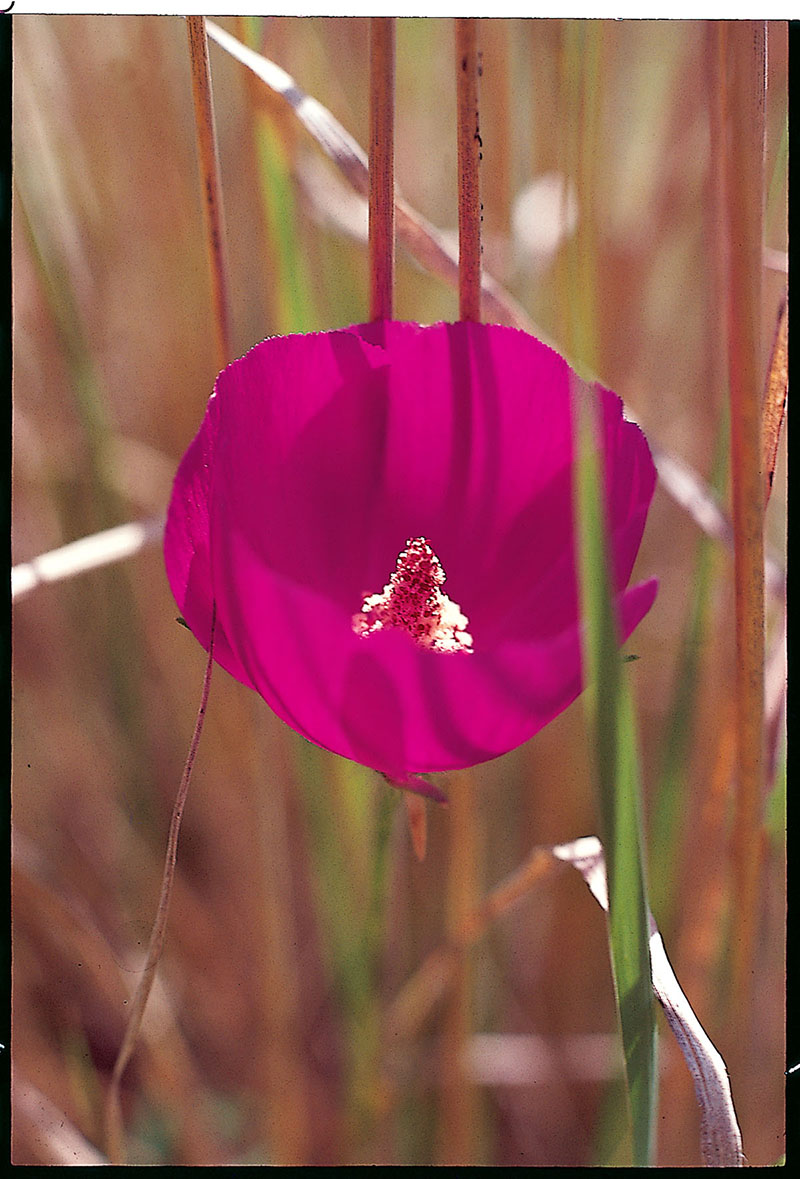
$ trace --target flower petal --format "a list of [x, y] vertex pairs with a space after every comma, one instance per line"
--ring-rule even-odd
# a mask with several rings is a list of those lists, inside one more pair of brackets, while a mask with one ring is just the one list
[[[188, 448], [178, 468], [166, 520], [164, 546], [166, 572], [171, 589], [185, 621], [204, 649], [208, 650], [211, 631], [213, 596], [210, 560], [210, 504], [212, 492], [212, 473], [217, 420], [215, 399], [213, 395], [199, 432]], [[214, 657], [232, 676], [251, 687], [255, 686], [249, 679], [238, 658], [234, 655], [223, 623], [218, 617], [214, 630]]]
[[[385, 322], [335, 332], [267, 340], [221, 373], [203, 425], [179, 468], [169, 515], [166, 544], [169, 582], [190, 626], [207, 647], [212, 601], [217, 605], [217, 660], [239, 679], [259, 691], [278, 715], [311, 741], [379, 770], [400, 784], [416, 774], [464, 767], [497, 756], [522, 743], [567, 706], [581, 689], [580, 631], [574, 546], [572, 467], [574, 457], [570, 370], [561, 357], [520, 331], [484, 324], [419, 325]], [[397, 630], [357, 636], [351, 624], [365, 597], [382, 590], [407, 539], [427, 535], [447, 574], [446, 592], [468, 617], [475, 652], [444, 654], [422, 648]], [[624, 421], [618, 397], [598, 388], [612, 551], [622, 633], [627, 635], [653, 603], [655, 582], [624, 591], [640, 541], [655, 475], [647, 445], [638, 428]]]

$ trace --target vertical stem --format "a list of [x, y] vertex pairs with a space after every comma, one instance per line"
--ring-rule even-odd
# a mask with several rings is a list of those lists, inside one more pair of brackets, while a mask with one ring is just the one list
[[208, 49], [204, 16], [186, 16], [191, 64], [192, 84], [200, 175], [204, 196], [204, 208], [212, 286], [217, 353], [217, 368], [222, 369], [232, 358], [223, 206], [218, 153], [213, 110]]
[[459, 315], [462, 320], [480, 321], [481, 259], [481, 210], [479, 176], [479, 164], [482, 146], [479, 128], [478, 81], [481, 70], [478, 46], [478, 20], [474, 18], [456, 18], [457, 122], [458, 171], [459, 281]]
[[403, 797], [406, 807], [412, 843], [416, 857], [421, 862], [425, 860], [427, 847], [427, 813], [425, 800], [421, 797], [408, 791], [403, 791]]
[[562, 27], [560, 61], [560, 96], [566, 126], [559, 137], [560, 157], [559, 169], [567, 182], [573, 181], [581, 215], [579, 224], [566, 249], [564, 279], [561, 285], [561, 300], [564, 328], [572, 364], [589, 371], [597, 370], [597, 241], [596, 226], [597, 185], [596, 150], [600, 132], [599, 117], [603, 22], [592, 20], [566, 20]]
[[369, 218], [370, 320], [392, 319], [395, 243], [394, 220], [394, 91], [395, 69], [395, 17], [372, 17], [370, 21], [370, 142], [369, 165]]
[[275, 778], [268, 789], [247, 789], [248, 817], [256, 852], [255, 879], [261, 892], [259, 912], [263, 961], [259, 974], [262, 983], [259, 994], [260, 1022], [265, 1031], [259, 1069], [263, 1079], [262, 1097], [264, 1125], [263, 1140], [268, 1144], [273, 1165], [291, 1167], [307, 1165], [313, 1150], [314, 1126], [307, 1068], [302, 1049], [303, 986], [301, 958], [302, 940], [298, 934], [294, 894], [292, 836], [289, 808], [289, 793], [292, 775], [285, 740], [269, 742], [255, 698], [250, 702], [252, 765], [249, 783], [261, 785], [266, 774]]
[[734, 891], [736, 918], [733, 952], [733, 995], [739, 1020], [745, 1021], [757, 918], [760, 857], [760, 811], [764, 771], [763, 746], [764, 687], [764, 554], [763, 539], [764, 485], [761, 437], [761, 299], [764, 143], [765, 33], [763, 21], [733, 21], [719, 23], [720, 45], [729, 95], [726, 152], [726, 200], [729, 263], [727, 310], [728, 323], [733, 517], [735, 541], [738, 778], [733, 838]]
[[448, 944], [459, 949], [453, 961], [453, 973], [443, 1012], [440, 1067], [441, 1085], [440, 1132], [438, 1162], [442, 1165], [469, 1165], [475, 1161], [473, 1155], [477, 1137], [475, 1091], [469, 1073], [467, 1046], [471, 1030], [471, 967], [468, 938], [463, 935], [474, 918], [478, 893], [479, 824], [476, 812], [475, 787], [470, 772], [460, 772], [451, 778], [446, 919]]
[[123, 1164], [125, 1151], [122, 1117], [120, 1106], [120, 1087], [123, 1074], [133, 1052], [164, 944], [176, 864], [179, 833], [190, 781], [206, 713], [213, 667], [214, 639], [216, 612], [214, 608], [212, 612], [208, 654], [197, 719], [172, 814], [157, 912], [151, 932], [145, 964], [134, 993], [124, 1037], [113, 1070], [105, 1101], [104, 1122], [106, 1149], [110, 1163], [118, 1165]]

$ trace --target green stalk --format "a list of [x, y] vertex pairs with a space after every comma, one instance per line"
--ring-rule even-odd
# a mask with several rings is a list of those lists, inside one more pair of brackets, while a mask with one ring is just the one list
[[575, 397], [579, 443], [576, 484], [579, 527], [579, 562], [583, 617], [586, 625], [584, 648], [585, 679], [591, 686], [587, 696], [598, 780], [601, 839], [606, 855], [609, 901], [609, 943], [624, 1055], [632, 1133], [632, 1159], [634, 1166], [648, 1166], [652, 1163], [656, 1081], [656, 1031], [649, 952], [649, 931], [645, 881], [635, 710], [618, 647], [617, 626], [610, 586], [602, 476], [596, 451], [593, 421]]

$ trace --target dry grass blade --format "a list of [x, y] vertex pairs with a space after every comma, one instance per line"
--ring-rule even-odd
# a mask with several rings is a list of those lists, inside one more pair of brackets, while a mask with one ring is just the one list
[[164, 519], [160, 517], [150, 520], [127, 523], [75, 541], [16, 566], [12, 570], [11, 587], [12, 601], [20, 600], [41, 584], [69, 579], [74, 576], [133, 556], [147, 546], [160, 540], [164, 527]]
[[762, 440], [763, 446], [763, 462], [766, 481], [765, 502], [768, 502], [771, 494], [781, 430], [785, 414], [788, 389], [788, 301], [784, 298], [779, 309], [778, 320], [768, 370], [763, 406]]
[[[328, 158], [332, 160], [354, 190], [366, 200], [369, 190], [369, 171], [367, 157], [359, 145], [318, 101], [304, 92], [286, 71], [246, 46], [212, 22], [207, 23], [208, 36], [259, 77], [271, 91], [285, 101]], [[716, 539], [732, 545], [732, 528], [700, 477], [692, 469], [653, 447], [654, 455], [665, 490], [690, 513], [701, 528]], [[441, 233], [400, 198], [395, 197], [396, 236], [424, 268], [455, 288], [459, 282], [458, 256]], [[483, 317], [488, 320], [504, 323], [534, 334], [546, 343], [552, 343], [515, 300], [484, 270], [481, 280]], [[768, 582], [771, 592], [782, 593], [784, 576], [774, 562], [767, 565]]]
[[[649, 943], [653, 989], [682, 1052], [692, 1077], [701, 1114], [701, 1149], [705, 1166], [744, 1166], [740, 1132], [733, 1105], [728, 1074], [723, 1060], [702, 1027], [681, 988], [669, 962], [660, 934], [653, 918], [649, 915], [650, 934]], [[550, 848], [553, 857], [572, 865], [580, 872], [593, 895], [604, 910], [608, 908], [605, 860], [601, 842], [594, 836]]]
[[[721, 507], [711, 487], [686, 463], [651, 444], [651, 449], [661, 485], [674, 501], [690, 515], [703, 533], [734, 551], [734, 531], [730, 520]], [[764, 565], [766, 587], [774, 597], [783, 597], [785, 593], [785, 575], [778, 562], [773, 556], [766, 554]]]
[[[88, 536], [19, 564], [12, 569], [12, 601], [20, 600], [38, 586], [50, 582], [65, 580], [91, 570], [135, 556], [141, 549], [159, 541], [163, 534], [164, 518], [159, 517], [149, 520], [132, 522]], [[733, 545], [733, 529], [710, 487], [692, 468], [678, 459], [651, 446], [661, 484], [674, 501], [686, 511], [705, 534], [732, 549]], [[765, 559], [766, 587], [773, 596], [782, 597], [785, 591], [784, 574], [776, 560], [768, 554]]]
[[212, 284], [217, 352], [217, 368], [222, 369], [232, 358], [230, 318], [224, 226], [224, 217], [218, 153], [214, 118], [205, 16], [186, 16], [190, 52], [193, 95], [200, 175], [204, 197], [204, 208]]
[[134, 1048], [163, 949], [176, 866], [178, 838], [189, 785], [206, 713], [213, 665], [215, 610], [212, 611], [208, 656], [197, 718], [181, 780], [172, 813], [160, 895], [156, 914], [149, 941], [145, 965], [134, 994], [126, 1030], [113, 1070], [106, 1096], [105, 1111], [105, 1133], [107, 1154], [111, 1162], [118, 1165], [124, 1162], [124, 1136], [120, 1103], [120, 1090], [121, 1080]]
[[15, 1135], [31, 1139], [35, 1144], [40, 1164], [59, 1166], [94, 1166], [108, 1165], [108, 1161], [80, 1132], [69, 1120], [63, 1110], [59, 1109], [26, 1078], [14, 1075], [12, 1084], [13, 1088]]
[[554, 865], [552, 857], [546, 849], [535, 848], [526, 862], [489, 893], [485, 900], [466, 916], [452, 936], [450, 943], [431, 952], [394, 1000], [386, 1020], [391, 1040], [408, 1038], [415, 1034], [424, 1023], [451, 983], [463, 951], [479, 940], [489, 928], [494, 920], [506, 913], [534, 887], [553, 873]]
[[[208, 36], [259, 77], [271, 91], [283, 99], [318, 145], [360, 195], [366, 199], [369, 192], [369, 170], [367, 156], [353, 137], [339, 124], [322, 104], [302, 90], [291, 76], [273, 62], [250, 49], [213, 22], [207, 22]], [[458, 285], [458, 256], [435, 228], [400, 198], [395, 197], [396, 236], [424, 268], [456, 289]], [[533, 323], [519, 304], [490, 276], [484, 273], [481, 282], [483, 316], [489, 320], [507, 324], [532, 333], [547, 342], [547, 338]]]
[[371, 320], [392, 319], [394, 270], [394, 92], [395, 70], [395, 17], [373, 17], [370, 22], [370, 146], [369, 169], [369, 230], [370, 316]]
[[[568, 863], [579, 871], [603, 910], [608, 907], [604, 852], [600, 841], [593, 836], [562, 845], [535, 848], [526, 862], [503, 882], [452, 932], [450, 943], [429, 954], [390, 1007], [387, 1024], [393, 1042], [414, 1036], [452, 985], [465, 949], [484, 935], [493, 920], [507, 912], [536, 885], [551, 876], [559, 863]], [[701, 1113], [701, 1150], [706, 1166], [742, 1166], [745, 1161], [725, 1063], [704, 1030], [675, 977], [654, 919], [648, 912], [650, 932], [649, 943], [653, 989], [684, 1056], [691, 1075]]]

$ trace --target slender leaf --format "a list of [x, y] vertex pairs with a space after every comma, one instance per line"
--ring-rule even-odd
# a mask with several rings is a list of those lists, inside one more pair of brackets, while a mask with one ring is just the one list
[[580, 580], [586, 631], [584, 646], [586, 677], [591, 685], [588, 701], [592, 718], [603, 844], [607, 852], [609, 889], [609, 940], [625, 1061], [632, 1125], [633, 1165], [645, 1166], [651, 1164], [656, 1087], [656, 1044], [649, 951], [638, 763], [633, 702], [618, 649], [617, 627], [610, 585], [601, 474], [596, 453], [591, 408], [574, 397], [578, 426], [579, 450], [576, 485], [579, 524]]

